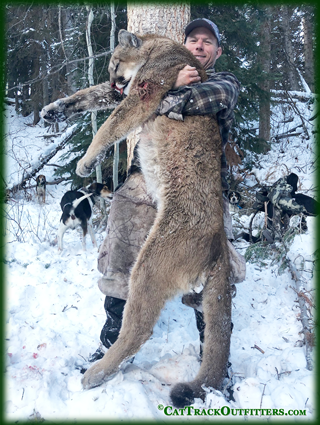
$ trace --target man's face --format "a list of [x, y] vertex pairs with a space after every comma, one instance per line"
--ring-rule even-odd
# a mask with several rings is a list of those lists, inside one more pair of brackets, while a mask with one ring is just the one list
[[200, 27], [193, 30], [188, 36], [185, 43], [186, 48], [198, 59], [205, 69], [207, 69], [215, 64], [216, 59], [220, 57], [222, 53], [221, 47], [218, 47], [218, 42], [214, 35], [208, 29], [203, 27]]

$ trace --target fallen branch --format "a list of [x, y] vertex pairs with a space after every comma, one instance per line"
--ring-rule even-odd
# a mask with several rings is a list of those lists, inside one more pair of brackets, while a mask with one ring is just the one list
[[290, 118], [279, 121], [281, 123], [285, 124], [291, 122], [295, 121], [294, 120], [294, 117], [290, 117]]
[[[57, 179], [50, 182], [51, 181], [46, 181], [46, 185], [48, 186], [49, 185], [56, 185], [64, 181], [68, 181], [71, 180], [71, 177], [66, 178], [62, 177], [62, 178]], [[30, 185], [25, 188], [27, 189], [31, 189], [36, 187], [37, 186], [35, 183], [34, 185]]]
[[19, 190], [24, 189], [27, 182], [29, 180], [36, 175], [57, 153], [59, 151], [65, 147], [65, 146], [72, 137], [80, 130], [80, 126], [76, 126], [64, 139], [61, 143], [46, 156], [42, 159], [41, 163], [34, 169], [28, 173], [27, 174], [22, 180], [21, 182], [13, 186], [13, 187], [7, 190], [11, 193], [15, 193]]
[[290, 136], [291, 135], [296, 135], [301, 133], [294, 133], [297, 129], [302, 127], [302, 124], [300, 124], [290, 129], [285, 133], [283, 133], [279, 135], [275, 135], [274, 138], [275, 139], [277, 140], [288, 136], [289, 138]]
[[60, 168], [64, 168], [63, 167], [62, 165], [54, 164], [46, 164], [47, 168], [49, 166]]
[[289, 97], [291, 101], [291, 105], [292, 107], [296, 112], [299, 116], [301, 120], [302, 125], [305, 133], [306, 133], [308, 139], [310, 139], [310, 137], [307, 128], [305, 124], [305, 119], [302, 115], [300, 111], [297, 107], [294, 101], [293, 100], [292, 95], [288, 92], [287, 91], [288, 97]]
[[253, 215], [250, 221], [249, 226], [249, 240], [252, 244], [253, 243], [252, 234], [253, 228], [252, 230], [253, 221], [255, 217], [259, 211], [257, 210], [256, 210]]
[[288, 133], [280, 135], [274, 137], [275, 140], [277, 141], [281, 139], [286, 138], [297, 136], [298, 136], [304, 133], [303, 131], [299, 132], [293, 133]]
[[303, 328], [303, 333], [305, 338], [306, 354], [307, 369], [311, 371], [313, 367], [311, 355], [312, 348], [310, 344], [310, 339], [311, 331], [309, 325], [309, 319], [307, 314], [307, 310], [305, 302], [306, 301], [304, 297], [299, 295], [301, 293], [300, 286], [302, 281], [300, 273], [296, 268], [289, 258], [287, 256], [287, 263], [289, 267], [293, 279], [296, 285], [296, 292], [298, 296], [298, 301], [301, 313], [301, 321]]
[[253, 347], [250, 348], [256, 349], [262, 353], [263, 354], [266, 352], [260, 348], [260, 347], [255, 344]]
[[[310, 101], [311, 98], [316, 97], [315, 95], [311, 93], [301, 92], [290, 92], [290, 97], [289, 104], [291, 99], [295, 99], [302, 102], [306, 102]], [[278, 101], [276, 100], [279, 99], [286, 101], [289, 98], [288, 93], [288, 91], [284, 90], [280, 90], [274, 91], [273, 89], [271, 92], [271, 96], [274, 101]]]
[[315, 306], [314, 304], [310, 299], [305, 293], [306, 292], [300, 291], [302, 290], [298, 291], [297, 290], [297, 289], [291, 286], [289, 287], [295, 291], [298, 296], [304, 298], [304, 299], [306, 302], [310, 307], [311, 308], [315, 308]]
[[4, 102], [5, 104], [10, 105], [15, 105], [15, 101], [14, 99], [6, 98], [5, 97]]
[[309, 121], [313, 121], [314, 120], [318, 117], [319, 113], [320, 112], [316, 112], [309, 120]]
[[54, 133], [39, 135], [41, 136], [35, 136], [38, 138], [52, 138], [59, 137], [63, 134], [59, 132], [58, 133]]
[[[261, 396], [260, 407], [260, 411], [262, 407], [262, 402], [265, 392], [266, 384], [262, 384], [264, 385], [263, 391]], [[261, 417], [261, 414], [260, 415]]]

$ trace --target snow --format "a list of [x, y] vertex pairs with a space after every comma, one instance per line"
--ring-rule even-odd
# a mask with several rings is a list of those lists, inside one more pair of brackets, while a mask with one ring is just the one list
[[[73, 125], [67, 128], [65, 123], [59, 124], [61, 131], [65, 130], [62, 135], [57, 137], [54, 135], [50, 138], [50, 134], [52, 134], [51, 127], [43, 128], [39, 124], [35, 127], [32, 126], [33, 119], [31, 115], [17, 119], [13, 106], [7, 107], [5, 124], [6, 130], [6, 137], [8, 141], [6, 152], [6, 166], [7, 170], [6, 183], [9, 189], [20, 182], [26, 174], [37, 167], [41, 164], [41, 159], [47, 155], [67, 137], [72, 133], [76, 125]], [[52, 167], [45, 166], [46, 175], [52, 175]]]
[[[46, 205], [39, 205], [33, 188], [28, 190], [32, 197], [26, 197], [21, 191], [6, 204], [6, 358], [7, 362], [5, 375], [6, 389], [5, 415], [8, 420], [108, 420], [119, 419], [182, 420], [176, 415], [167, 416], [158, 406], [170, 406], [169, 392], [174, 383], [193, 380], [199, 368], [199, 338], [193, 310], [183, 305], [179, 296], [167, 303], [156, 325], [152, 336], [136, 355], [133, 362], [125, 364], [114, 378], [99, 387], [84, 391], [81, 386], [81, 369], [89, 367], [88, 358], [98, 348], [100, 331], [105, 321], [104, 298], [97, 285], [100, 274], [97, 270], [97, 251], [87, 237], [87, 250], [83, 252], [79, 231], [70, 231], [65, 234], [63, 252], [59, 255], [56, 244], [56, 235], [60, 217], [59, 201], [69, 185], [48, 186]], [[230, 399], [227, 394], [209, 388], [205, 403], [197, 398], [191, 410], [203, 413], [203, 409], [234, 409], [230, 415], [215, 417], [220, 420], [293, 419], [285, 415], [290, 409], [306, 411], [306, 416], [295, 416], [294, 420], [315, 418], [315, 387], [314, 372], [306, 369], [306, 361], [299, 307], [294, 283], [288, 270], [280, 271], [278, 263], [267, 258], [260, 262], [248, 262], [246, 280], [236, 285], [237, 293], [232, 302], [232, 330], [229, 375], [234, 399]], [[17, 116], [13, 107], [8, 106], [6, 111], [7, 133], [7, 183], [10, 188], [19, 181], [25, 171], [38, 163], [40, 157], [62, 140], [41, 137], [49, 131], [40, 125], [28, 126], [33, 118]], [[288, 172], [297, 172], [301, 181], [300, 191], [313, 195], [314, 170], [311, 166], [314, 154], [312, 141], [296, 136], [278, 143], [274, 143], [271, 152], [259, 157], [253, 176], [248, 176], [247, 184], [252, 187], [254, 176], [262, 183], [270, 185]], [[309, 216], [307, 233], [295, 235], [287, 255], [302, 272], [305, 291], [313, 291], [313, 256], [315, 249], [315, 219]], [[270, 416], [270, 411], [265, 411], [263, 415], [248, 412], [252, 409], [283, 409], [283, 416]], [[279, 120], [286, 118], [283, 111], [275, 109], [273, 131], [279, 131]], [[250, 216], [234, 214], [234, 221], [248, 228]], [[310, 105], [299, 103], [300, 111], [306, 118], [313, 115]], [[48, 180], [53, 180], [54, 166], [45, 166], [41, 173], [45, 174]], [[243, 255], [249, 244], [240, 240], [234, 245]], [[98, 245], [103, 242], [105, 231], [96, 234]], [[294, 115], [291, 127], [299, 124], [300, 116]], [[50, 161], [58, 165], [63, 151]], [[184, 420], [200, 419], [195, 415], [185, 415]], [[263, 222], [263, 217], [258, 215], [255, 223]], [[280, 132], [286, 132], [284, 123]], [[307, 124], [311, 135], [311, 126]]]

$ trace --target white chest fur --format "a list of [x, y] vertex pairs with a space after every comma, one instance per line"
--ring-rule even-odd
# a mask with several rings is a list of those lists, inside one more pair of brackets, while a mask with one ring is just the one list
[[155, 142], [153, 141], [148, 132], [143, 130], [140, 135], [140, 139], [138, 148], [138, 152], [140, 161], [140, 165], [146, 182], [148, 193], [152, 196], [153, 200], [157, 205], [158, 210], [161, 205], [161, 170], [159, 165], [158, 156], [158, 150]]

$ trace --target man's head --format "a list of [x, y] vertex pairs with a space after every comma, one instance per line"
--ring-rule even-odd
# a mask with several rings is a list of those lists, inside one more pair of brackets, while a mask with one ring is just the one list
[[220, 35], [217, 26], [209, 20], [205, 19], [196, 19], [188, 24], [185, 30], [185, 45], [197, 58], [204, 67], [206, 69], [213, 66], [216, 60], [221, 56], [222, 50], [220, 46]]

